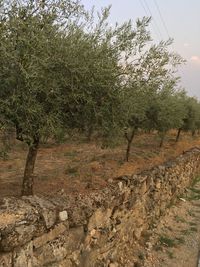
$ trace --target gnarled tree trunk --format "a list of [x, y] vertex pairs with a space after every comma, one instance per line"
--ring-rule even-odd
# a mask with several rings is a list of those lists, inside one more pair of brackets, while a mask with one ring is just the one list
[[90, 125], [87, 130], [87, 141], [90, 142], [92, 137], [93, 131], [93, 125]]
[[180, 128], [179, 127], [176, 138], [176, 142], [178, 142], [180, 138], [180, 136], [182, 129]]
[[39, 140], [35, 140], [33, 144], [29, 146], [29, 149], [28, 154], [26, 159], [26, 163], [24, 173], [22, 188], [22, 192], [20, 193], [24, 196], [25, 195], [33, 195], [33, 173], [36, 159], [38, 150], [39, 142]]
[[128, 133], [125, 133], [125, 137], [127, 140], [127, 144], [126, 155], [125, 159], [128, 163], [130, 154], [131, 146], [132, 142], [135, 135], [135, 131], [137, 130], [133, 129], [132, 130], [130, 137], [129, 138]]
[[192, 130], [192, 137], [194, 137], [196, 133], [196, 130]]
[[162, 132], [161, 134], [160, 132], [161, 139], [159, 147], [162, 148], [164, 143], [165, 135], [166, 137], [166, 132]]

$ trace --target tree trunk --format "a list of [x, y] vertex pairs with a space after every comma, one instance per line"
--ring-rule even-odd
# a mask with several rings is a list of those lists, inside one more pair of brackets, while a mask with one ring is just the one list
[[182, 129], [180, 128], [179, 127], [176, 138], [176, 142], [180, 141], [179, 140]]
[[161, 137], [161, 139], [159, 147], [162, 148], [164, 143], [165, 134], [162, 134]]
[[125, 158], [128, 163], [129, 159], [130, 153], [132, 141], [134, 137], [135, 133], [135, 129], [133, 129], [130, 137], [129, 138], [127, 133], [126, 132], [125, 136], [127, 140], [127, 145], [126, 154], [126, 158]]
[[148, 129], [147, 132], [149, 134], [151, 134], [152, 130], [153, 129]]
[[192, 130], [192, 137], [194, 137], [196, 133], [196, 130]]
[[30, 146], [29, 147], [28, 155], [27, 155], [25, 168], [24, 173], [22, 188], [21, 196], [28, 195], [33, 195], [33, 173], [36, 159], [38, 150], [39, 141], [37, 140], [38, 141], [34, 141], [34, 143]]
[[88, 127], [87, 137], [87, 141], [90, 142], [92, 137], [93, 131], [93, 126], [92, 125]]

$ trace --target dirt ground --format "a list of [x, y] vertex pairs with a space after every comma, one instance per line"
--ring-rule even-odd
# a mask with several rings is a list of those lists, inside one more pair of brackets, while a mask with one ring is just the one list
[[[50, 143], [41, 145], [39, 150], [34, 173], [35, 178], [34, 191], [35, 194], [50, 195], [62, 190], [69, 194], [74, 193], [86, 193], [91, 190], [95, 190], [107, 186], [108, 180], [123, 175], [129, 175], [162, 163], [168, 159], [172, 159], [183, 152], [192, 147], [200, 145], [200, 137], [191, 138], [191, 134], [185, 134], [181, 139], [179, 143], [175, 144], [175, 133], [171, 133], [168, 137], [162, 149], [158, 148], [159, 142], [159, 137], [155, 134], [141, 134], [134, 139], [129, 163], [124, 161], [126, 144], [122, 142], [121, 145], [114, 148], [103, 148], [96, 142], [87, 143], [82, 141], [67, 141], [63, 144], [52, 144]], [[19, 196], [27, 151], [27, 147], [21, 143], [14, 141], [6, 159], [0, 158], [0, 197], [9, 196]]]
[[174, 206], [170, 207], [164, 217], [162, 217], [157, 227], [150, 232], [154, 234], [150, 238], [146, 243], [146, 247], [145, 251], [141, 252], [140, 258], [146, 259], [143, 261], [141, 266], [146, 267], [197, 267], [198, 257], [199, 259], [200, 241], [200, 176], [198, 179], [198, 183], [191, 187], [187, 192]]

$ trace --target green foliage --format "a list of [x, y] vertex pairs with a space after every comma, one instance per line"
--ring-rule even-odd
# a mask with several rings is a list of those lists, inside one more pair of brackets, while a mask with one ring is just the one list
[[170, 259], [174, 259], [174, 255], [172, 251], [167, 250], [166, 252], [168, 256]]
[[8, 154], [6, 150], [5, 149], [1, 149], [0, 152], [0, 158], [4, 159], [2, 160], [7, 160], [8, 158]]
[[[40, 5], [38, 1], [14, 1], [8, 5], [3, 5], [0, 16], [1, 21], [0, 36], [1, 43], [0, 52], [0, 77], [1, 81], [0, 90], [0, 101], [1, 111], [4, 120], [8, 120], [16, 129], [18, 139], [23, 140], [29, 144], [33, 143], [34, 139], [39, 139], [43, 136], [47, 136], [55, 131], [62, 124], [60, 107], [61, 99], [61, 89], [67, 84], [67, 80], [63, 60], [64, 53], [68, 53], [65, 47], [64, 31], [63, 33], [60, 28], [59, 15], [62, 13], [67, 16], [69, 1], [64, 2], [60, 1], [54, 1], [54, 4], [44, 4], [45, 6]], [[56, 13], [55, 8], [56, 6], [58, 10]], [[76, 15], [76, 13], [69, 16]]]
[[165, 136], [168, 131], [172, 129], [177, 129], [181, 128], [185, 114], [186, 114], [184, 106], [182, 102], [182, 96], [183, 92], [174, 89], [175, 84], [175, 80], [170, 82], [166, 82], [163, 86], [162, 90], [158, 92], [151, 104], [149, 104], [146, 115], [147, 119], [146, 124], [147, 129], [152, 129], [157, 130], [161, 139], [161, 143], [160, 146], [162, 146]]
[[186, 97], [185, 100], [185, 109], [186, 113], [184, 117], [183, 124], [182, 126], [183, 130], [189, 131], [195, 131], [200, 129], [200, 104], [196, 98], [190, 97]]
[[161, 245], [169, 247], [174, 247], [176, 245], [176, 241], [173, 239], [166, 236], [160, 236], [159, 241]]
[[58, 127], [55, 131], [54, 136], [54, 140], [55, 138], [56, 143], [60, 144], [65, 142], [66, 138], [66, 136], [65, 138], [66, 133], [65, 129], [61, 127]]
[[11, 122], [16, 129], [18, 138], [30, 144], [37, 138], [60, 135], [59, 129], [78, 129], [84, 132], [89, 136], [95, 131], [110, 137], [124, 127], [132, 128], [136, 130], [140, 128], [150, 130], [155, 129], [162, 133], [166, 133], [169, 129], [181, 127], [185, 129], [198, 129], [200, 122], [198, 112], [193, 100], [185, 100], [188, 104], [188, 110], [184, 113], [179, 94], [176, 90], [177, 79], [175, 75], [175, 68], [184, 61], [176, 54], [168, 51], [168, 47], [172, 44], [171, 40], [163, 41], [158, 44], [153, 43], [148, 27], [150, 22], [149, 18], [138, 19], [134, 27], [130, 21], [112, 28], [108, 24], [109, 8], [103, 9], [97, 20], [93, 12], [86, 12], [79, 1], [57, 1], [41, 2], [28, 0], [30, 1], [13, 1], [7, 5], [3, 1], [0, 16], [1, 21], [0, 34], [1, 43], [0, 50], [0, 77], [1, 81], [0, 94], [2, 120]]
[[138, 19], [134, 25], [131, 21], [111, 27], [108, 22], [110, 8], [104, 8], [97, 19], [94, 12], [87, 12], [79, 0], [72, 0], [38, 1], [36, 0], [0, 1], [0, 124], [0, 128], [8, 125], [16, 129], [16, 138], [36, 148], [41, 141], [53, 136], [58, 141], [64, 141], [65, 132], [68, 134], [73, 131], [85, 133], [89, 140], [94, 132], [101, 136], [105, 145], [110, 146], [114, 145], [114, 140], [126, 129], [125, 135], [128, 144], [127, 153], [127, 161], [130, 150], [130, 146], [135, 135], [140, 129], [147, 131], [157, 130], [163, 140], [168, 130], [173, 128], [195, 131], [200, 129], [200, 103], [194, 98], [188, 97], [183, 91], [178, 89], [178, 78], [176, 74], [177, 67], [184, 62], [182, 58], [169, 50], [172, 40], [162, 41], [155, 45], [148, 29], [150, 18]]

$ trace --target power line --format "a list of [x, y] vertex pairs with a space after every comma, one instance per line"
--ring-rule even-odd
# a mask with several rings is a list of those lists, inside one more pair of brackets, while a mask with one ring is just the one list
[[[145, 11], [147, 17], [151, 16], [153, 20], [153, 18], [152, 14], [149, 8], [147, 7], [149, 6], [144, 4], [146, 3], [142, 1], [144, 0], [139, 0], [139, 1], [141, 5], [144, 10], [144, 13]], [[154, 24], [154, 29], [153, 29], [156, 35], [158, 39], [158, 40], [162, 40], [162, 36], [160, 32], [156, 26], [155, 27], [155, 22]], [[153, 24], [150, 25], [152, 25], [152, 29], [153, 28]]]
[[[161, 21], [168, 37], [170, 40], [170, 35], [166, 24], [161, 12], [160, 8], [156, 0], [153, 0], [159, 15]], [[172, 42], [172, 47], [174, 51], [175, 49], [174, 44]]]
[[159, 14], [161, 21], [166, 32], [168, 36], [169, 39], [170, 37], [169, 32], [164, 19], [162, 15], [161, 11], [158, 4], [156, 0], [153, 0]]
[[[158, 38], [158, 39], [163, 40], [162, 34], [157, 24], [157, 23], [153, 17], [152, 13], [150, 9], [146, 0], [140, 0], [141, 6], [142, 6], [144, 10], [148, 17], [150, 13], [151, 18], [152, 17], [154, 24], [154, 31], [156, 34]], [[170, 40], [170, 37], [169, 32], [167, 26], [163, 17], [159, 6], [156, 0], [153, 0], [156, 7], [161, 21], [167, 35]], [[179, 67], [178, 71], [181, 76], [184, 76], [183, 70], [180, 68]], [[174, 43], [172, 43], [171, 46], [171, 52], [175, 51]]]
[[155, 19], [155, 18], [152, 13], [148, 4], [146, 0], [142, 0], [148, 11], [150, 15], [151, 16], [156, 29], [157, 29], [158, 32], [161, 40], [163, 39], [163, 37], [158, 25]]
[[[166, 32], [169, 39], [170, 39], [170, 35], [166, 24], [163, 16], [162, 15], [160, 8], [157, 2], [157, 0], [153, 0], [159, 14], [161, 21]], [[183, 69], [182, 71], [181, 66], [178, 71], [181, 75], [182, 76], [184, 76]], [[173, 42], [172, 44], [172, 48], [175, 52], [175, 47]]]

